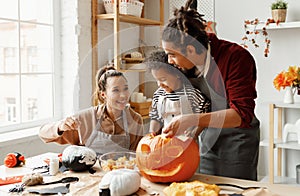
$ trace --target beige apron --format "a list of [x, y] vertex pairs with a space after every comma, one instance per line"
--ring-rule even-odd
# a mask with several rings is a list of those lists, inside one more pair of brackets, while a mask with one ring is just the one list
[[[180, 115], [189, 114], [193, 113], [193, 111], [184, 87], [184, 95], [180, 95], [178, 101], [173, 101], [169, 99], [165, 96], [161, 96], [159, 97], [157, 106], [159, 117], [162, 117], [164, 121], [164, 126], [168, 125], [175, 116]], [[193, 137], [193, 139], [197, 131], [197, 127], [191, 127], [185, 131], [185, 135], [188, 136]], [[197, 172], [201, 171], [199, 165], [196, 171]], [[197, 137], [196, 141], [199, 145], [199, 138]]]
[[[174, 117], [180, 115], [189, 114], [193, 113], [193, 111], [190, 103], [188, 99], [188, 97], [186, 93], [185, 86], [184, 88], [184, 95], [179, 95], [179, 99], [180, 100], [176, 101], [171, 100], [165, 96], [160, 96], [158, 100], [157, 107], [159, 117], [163, 119], [164, 123], [164, 127], [168, 125]], [[194, 135], [196, 130], [195, 127], [193, 127], [186, 131], [190, 137]]]
[[87, 141], [85, 145], [86, 146], [96, 151], [97, 154], [103, 154], [109, 152], [129, 151], [130, 145], [130, 136], [128, 130], [128, 124], [126, 114], [126, 113], [123, 109], [122, 113], [123, 123], [123, 128], [125, 132], [124, 134], [118, 134], [116, 135], [108, 134], [102, 131], [101, 122], [101, 117], [98, 121], [95, 128], [90, 136]]

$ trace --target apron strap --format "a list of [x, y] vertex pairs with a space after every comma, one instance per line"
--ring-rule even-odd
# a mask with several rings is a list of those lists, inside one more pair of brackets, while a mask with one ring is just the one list
[[[98, 118], [95, 128], [92, 132], [90, 136], [87, 140], [85, 144], [85, 146], [90, 146], [94, 141], [97, 135], [97, 131], [95, 131], [95, 130], [99, 130], [101, 126], [100, 127], [101, 123], [101, 117], [99, 120]], [[123, 109], [122, 113], [123, 123], [123, 128], [125, 132], [126, 137], [127, 136], [129, 135], [128, 122], [126, 113]], [[97, 113], [95, 110], [95, 115], [97, 118]]]
[[188, 96], [186, 92], [186, 89], [185, 84], [183, 87], [184, 95], [181, 95], [179, 96], [180, 98], [181, 114], [192, 114], [193, 112], [192, 106], [188, 98]]
[[161, 96], [158, 98], [157, 107], [158, 115], [161, 120], [163, 117], [164, 112], [165, 114], [165, 106], [166, 96]]
[[123, 128], [125, 132], [126, 135], [129, 135], [128, 128], [128, 122], [126, 113], [125, 108], [122, 112], [123, 124]]

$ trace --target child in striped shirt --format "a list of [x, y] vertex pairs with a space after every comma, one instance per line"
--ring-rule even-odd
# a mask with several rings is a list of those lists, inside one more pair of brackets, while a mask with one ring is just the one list
[[[181, 71], [172, 65], [168, 63], [168, 58], [164, 51], [154, 51], [145, 61], [147, 67], [151, 72], [157, 83], [159, 87], [154, 93], [152, 103], [151, 109], [149, 115], [151, 120], [150, 123], [150, 128], [149, 132], [157, 134], [160, 134], [163, 127], [171, 121], [175, 116], [196, 113], [202, 113], [210, 111], [210, 102], [201, 91], [195, 88], [191, 85], [189, 81]], [[197, 140], [199, 133], [196, 128], [185, 131], [187, 132], [185, 133]]]

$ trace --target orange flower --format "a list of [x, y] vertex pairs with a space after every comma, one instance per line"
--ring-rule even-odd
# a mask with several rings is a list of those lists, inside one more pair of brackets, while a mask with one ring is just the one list
[[284, 89], [289, 86], [292, 87], [299, 87], [300, 85], [300, 67], [294, 66], [289, 66], [288, 71], [283, 71], [281, 72], [274, 78], [273, 83], [274, 86], [277, 90]]

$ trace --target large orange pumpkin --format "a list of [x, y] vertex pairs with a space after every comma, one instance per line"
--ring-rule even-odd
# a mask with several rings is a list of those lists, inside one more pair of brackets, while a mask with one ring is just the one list
[[176, 137], [171, 138], [167, 138], [161, 135], [153, 136], [152, 134], [148, 134], [141, 139], [137, 147], [136, 154], [136, 162], [141, 174], [147, 179], [152, 182], [175, 182], [184, 181], [188, 179], [193, 176], [198, 167], [200, 160], [199, 151], [199, 147], [197, 143], [191, 138], [186, 138], [184, 141]]

